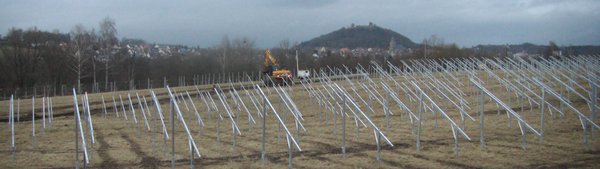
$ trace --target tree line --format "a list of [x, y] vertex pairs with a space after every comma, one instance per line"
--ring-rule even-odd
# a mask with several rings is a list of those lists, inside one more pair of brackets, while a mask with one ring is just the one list
[[[91, 92], [98, 91], [122, 90], [154, 86], [161, 87], [165, 81], [169, 84], [179, 84], [182, 77], [187, 77], [186, 81], [196, 80], [201, 75], [212, 75], [213, 79], [217, 75], [223, 75], [233, 72], [243, 72], [258, 75], [263, 67], [265, 49], [257, 48], [253, 39], [247, 38], [231, 38], [224, 36], [220, 43], [212, 47], [202, 48], [194, 48], [178, 45], [171, 45], [172, 49], [167, 54], [148, 57], [148, 50], [157, 44], [148, 44], [144, 40], [123, 38], [119, 41], [115, 21], [108, 17], [98, 23], [99, 30], [81, 25], [75, 25], [68, 34], [57, 31], [45, 31], [34, 27], [26, 29], [12, 28], [0, 42], [0, 88], [4, 93], [40, 87], [52, 89], [56, 92], [60, 88], [77, 88], [78, 92], [87, 91]], [[346, 66], [351, 68], [359, 65], [368, 66], [372, 61], [384, 65], [388, 61], [398, 65], [402, 59], [435, 58], [444, 56], [457, 57], [465, 57], [474, 55], [472, 51], [460, 48], [453, 44], [439, 43], [439, 39], [430, 39], [419, 48], [415, 48], [412, 52], [396, 54], [386, 53], [372, 53], [362, 57], [345, 56], [333, 50], [327, 50], [318, 57], [313, 57], [317, 50], [308, 48], [298, 48], [298, 43], [291, 44], [288, 40], [282, 40], [279, 45], [271, 49], [271, 53], [277, 57], [280, 67], [295, 71], [296, 63], [295, 57], [297, 52], [299, 69], [315, 69]], [[133, 48], [138, 44], [139, 49]], [[428, 43], [437, 40], [436, 43]]]
[[[12, 91], [42, 86], [59, 87], [57, 86], [76, 87], [81, 93], [81, 89], [97, 91], [106, 91], [116, 86], [122, 89], [132, 89], [137, 81], [142, 81], [150, 80], [158, 84], [162, 84], [163, 80], [176, 81], [178, 77], [212, 73], [245, 72], [258, 72], [260, 59], [260, 52], [256, 48], [253, 40], [246, 38], [239, 38], [229, 39], [226, 35], [220, 45], [208, 48], [195, 48], [193, 52], [184, 52], [174, 49], [166, 55], [162, 55], [150, 58], [146, 55], [151, 44], [146, 44], [143, 40], [123, 38], [119, 41], [115, 21], [107, 16], [99, 24], [99, 29], [87, 28], [82, 25], [75, 25], [68, 34], [57, 31], [45, 31], [34, 27], [26, 29], [16, 28], [11, 28], [6, 35], [0, 39], [0, 89], [6, 91]], [[135, 44], [143, 47], [139, 49], [131, 47]], [[188, 48], [180, 45], [172, 45], [177, 48]]]

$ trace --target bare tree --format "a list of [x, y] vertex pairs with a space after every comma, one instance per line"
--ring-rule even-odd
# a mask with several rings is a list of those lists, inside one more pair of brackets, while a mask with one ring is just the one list
[[88, 41], [90, 46], [88, 46], [89, 52], [91, 52], [90, 54], [91, 58], [90, 59], [92, 66], [92, 72], [93, 80], [92, 87], [92, 91], [96, 92], [97, 88], [97, 78], [96, 64], [96, 60], [97, 60], [99, 56], [99, 52], [96, 45], [98, 44], [98, 38], [96, 34], [95, 35], [95, 31], [92, 27], [92, 30], [89, 31], [88, 36]]
[[544, 51], [544, 53], [543, 53], [545, 57], [555, 56], [559, 56], [560, 54], [560, 49], [557, 44], [553, 41], [550, 41], [547, 47]]
[[1, 69], [3, 70], [2, 75], [7, 79], [14, 82], [16, 84], [9, 84], [12, 86], [17, 87], [21, 87], [25, 85], [26, 66], [28, 65], [30, 58], [25, 56], [27, 45], [23, 40], [24, 31], [21, 29], [12, 28], [10, 29], [6, 38], [7, 40], [8, 47], [3, 48], [2, 50], [5, 56], [3, 62], [4, 64]]
[[228, 36], [226, 35], [222, 38], [221, 45], [218, 47], [220, 52], [221, 69], [221, 73], [225, 73], [227, 69], [227, 59], [229, 52], [231, 49], [231, 44]]
[[254, 46], [255, 42], [246, 37], [241, 38], [234, 38], [231, 43], [231, 55], [229, 59], [229, 63], [230, 67], [228, 71], [232, 72], [253, 71], [260, 67], [258, 65], [260, 59], [257, 58], [254, 52]]
[[34, 27], [25, 30], [13, 28], [9, 30], [5, 43], [0, 43], [0, 87], [5, 88], [11, 88], [15, 89], [24, 88], [35, 87], [41, 84], [46, 85], [60, 83], [61, 80], [67, 79], [68, 72], [64, 71], [66, 62], [64, 50], [61, 48], [60, 44], [68, 41], [67, 36], [56, 31], [52, 32], [42, 31]]
[[295, 65], [294, 59], [291, 57], [290, 58], [291, 48], [289, 39], [285, 39], [280, 41], [277, 48], [272, 49], [272, 54], [274, 54], [278, 61], [279, 66], [282, 68], [290, 68], [294, 66], [292, 65]]
[[140, 47], [141, 46], [131, 44], [131, 45], [128, 44], [126, 50], [127, 48], [127, 55], [125, 59], [125, 66], [127, 70], [127, 79], [129, 84], [129, 88], [130, 90], [134, 90], [135, 86], [135, 80], [137, 69], [137, 64], [142, 57], [143, 53], [143, 52]]
[[[288, 52], [287, 49], [288, 51], [290, 47], [290, 43], [289, 39], [283, 39], [285, 40], [281, 40], [279, 43], [279, 47], [285, 50], [286, 52]], [[286, 54], [287, 55], [288, 53], [286, 53]]]
[[76, 80], [78, 93], [81, 93], [81, 79], [85, 76], [84, 69], [85, 63], [89, 61], [90, 59], [89, 55], [92, 48], [93, 38], [93, 32], [86, 30], [81, 24], [77, 24], [70, 32], [71, 36], [71, 44], [69, 45], [72, 57], [71, 57], [73, 61], [72, 65], [72, 69], [76, 72], [77, 76]]
[[445, 44], [444, 39], [435, 35], [431, 35], [430, 37], [423, 40], [422, 44], [424, 48], [424, 53], [423, 51], [424, 57], [424, 58], [431, 57], [439, 57], [436, 53], [437, 49], [442, 48]]
[[118, 40], [116, 36], [118, 34], [115, 21], [111, 18], [109, 17], [105, 17], [100, 23], [100, 44], [101, 59], [105, 64], [105, 90], [108, 90], [109, 66], [109, 61], [111, 60], [113, 53], [114, 46], [118, 44]]

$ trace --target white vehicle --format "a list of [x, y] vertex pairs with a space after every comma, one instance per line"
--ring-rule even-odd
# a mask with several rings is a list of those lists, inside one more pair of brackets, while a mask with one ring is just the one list
[[297, 75], [296, 77], [301, 80], [305, 80], [303, 79], [310, 77], [310, 71], [308, 70], [301, 70], [299, 69], [298, 56], [298, 52], [296, 49], [296, 55], [295, 57], [296, 61], [296, 65]]
[[298, 70], [297, 77], [301, 80], [305, 79], [306, 78], [310, 77], [310, 71], [308, 70]]

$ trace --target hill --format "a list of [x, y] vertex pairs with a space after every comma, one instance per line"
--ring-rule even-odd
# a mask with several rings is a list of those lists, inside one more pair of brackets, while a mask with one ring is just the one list
[[370, 23], [369, 25], [352, 26], [349, 28], [345, 28], [345, 27], [327, 34], [311, 39], [311, 40], [300, 43], [299, 47], [304, 48], [326, 47], [339, 48], [388, 48], [391, 40], [393, 37], [396, 44], [396, 49], [407, 48], [413, 48], [417, 46], [415, 43], [408, 38], [396, 32]]

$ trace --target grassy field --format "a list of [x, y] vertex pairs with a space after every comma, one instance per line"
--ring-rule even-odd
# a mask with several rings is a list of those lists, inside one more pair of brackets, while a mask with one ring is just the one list
[[[411, 123], [406, 114], [394, 102], [390, 102], [391, 108], [390, 129], [386, 128], [383, 107], [373, 100], [374, 112], [363, 111], [372, 116], [373, 120], [393, 143], [393, 147], [382, 144], [381, 161], [376, 160], [377, 149], [372, 128], [365, 128], [361, 125], [357, 132], [353, 115], [346, 118], [346, 156], [342, 155], [342, 119], [338, 114], [334, 129], [333, 113], [318, 105], [315, 99], [310, 97], [301, 85], [295, 85], [289, 93], [302, 113], [306, 130], [298, 134], [291, 115], [272, 88], [269, 98], [286, 122], [287, 126], [299, 141], [302, 151], [293, 151], [293, 167], [298, 168], [598, 168], [600, 164], [600, 143], [597, 131], [595, 140], [590, 140], [588, 144], [583, 144], [583, 131], [578, 118], [572, 111], [565, 109], [565, 116], [546, 114], [543, 141], [528, 131], [526, 151], [522, 147], [521, 133], [515, 119], [509, 120], [504, 110], [498, 113], [496, 104], [485, 98], [485, 147], [480, 147], [479, 136], [478, 94], [469, 84], [462, 87], [471, 108], [468, 113], [478, 121], [473, 121], [466, 119], [464, 129], [472, 141], [460, 137], [458, 158], [454, 159], [454, 140], [448, 122], [428, 110], [423, 113], [423, 128], [421, 134], [421, 150], [416, 152], [416, 136], [413, 132]], [[198, 123], [193, 108], [189, 105], [189, 112], [183, 103], [179, 104], [186, 122], [191, 130], [202, 156], [193, 160], [196, 167], [217, 168], [285, 168], [288, 164], [288, 153], [285, 135], [278, 131], [278, 125], [271, 111], [267, 116], [267, 142], [266, 146], [267, 158], [265, 162], [260, 161], [262, 121], [253, 105], [243, 92], [238, 91], [257, 123], [249, 125], [247, 114], [243, 108], [239, 111], [232, 100], [228, 100], [234, 111], [242, 134], [233, 138], [230, 119], [222, 112], [224, 120], [219, 122], [216, 112], [208, 113], [204, 102], [196, 97], [196, 87], [175, 88], [179, 92], [189, 90], [194, 102], [204, 121], [204, 127]], [[130, 91], [136, 110], [138, 123], [133, 122], [129, 108], [126, 104], [129, 120], [116, 117], [112, 104], [112, 95], [116, 98], [120, 113], [119, 93], [127, 103], [127, 91], [115, 93], [97, 93], [89, 95], [96, 142], [90, 150], [91, 156], [90, 168], [171, 168], [171, 140], [163, 141], [162, 126], [153, 105], [149, 105], [153, 116], [148, 116], [151, 132], [147, 130], [137, 105], [136, 92], [150, 100], [148, 90]], [[31, 99], [21, 99], [21, 121], [15, 124], [16, 154], [12, 154], [10, 147], [10, 129], [7, 121], [8, 101], [0, 101], [0, 132], [0, 168], [72, 168], [75, 164], [75, 126], [72, 96], [53, 97], [55, 116], [53, 123], [45, 129], [41, 129], [41, 99], [36, 99], [36, 142], [32, 142]], [[188, 141], [181, 123], [177, 122], [174, 135], [176, 168], [188, 168], [190, 162]], [[540, 110], [525, 101], [523, 113], [513, 94], [512, 102], [507, 103], [539, 131], [540, 128]], [[458, 124], [462, 124], [457, 108], [443, 106], [445, 101], [434, 97], [432, 91], [427, 92]], [[165, 89], [156, 89], [165, 117], [165, 124], [169, 126], [169, 108]], [[486, 86], [504, 101], [508, 101], [504, 90], [490, 79]], [[418, 104], [401, 94], [401, 99], [416, 113]], [[573, 98], [576, 108], [590, 114], [583, 100]], [[105, 118], [102, 106], [101, 96], [105, 96], [108, 112]], [[345, 81], [336, 81], [341, 85], [349, 86]], [[208, 89], [212, 86], [199, 86], [200, 90]], [[222, 111], [221, 103], [215, 97], [215, 101]], [[548, 99], [555, 105], [559, 105], [555, 99]], [[361, 95], [366, 98], [366, 93], [360, 90]], [[315, 87], [321, 87], [320, 83], [314, 83]], [[169, 128], [169, 137], [173, 134]]]

